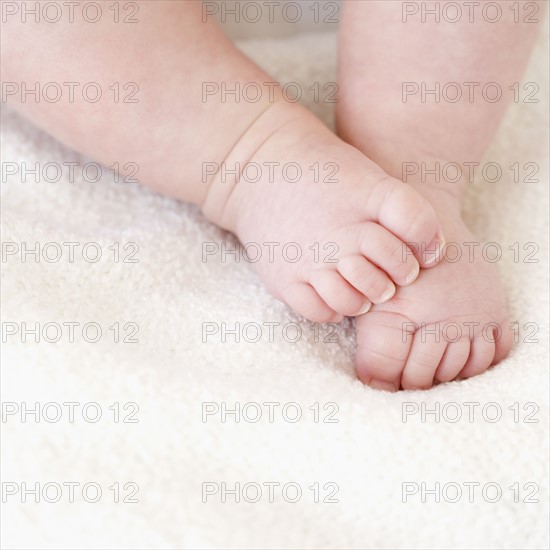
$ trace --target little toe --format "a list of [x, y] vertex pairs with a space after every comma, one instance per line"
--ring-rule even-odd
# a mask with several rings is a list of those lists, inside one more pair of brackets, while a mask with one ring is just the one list
[[495, 333], [495, 355], [493, 359], [493, 365], [501, 361], [508, 356], [513, 346], [514, 339], [513, 332], [510, 327], [509, 323], [508, 321], [499, 325], [500, 330], [499, 334]]

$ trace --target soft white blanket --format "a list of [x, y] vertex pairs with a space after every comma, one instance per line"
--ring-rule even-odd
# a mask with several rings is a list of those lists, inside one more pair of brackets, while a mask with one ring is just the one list
[[[542, 37], [524, 80], [539, 84], [539, 104], [514, 103], [485, 160], [504, 166], [502, 181], [492, 184], [479, 179], [471, 186], [464, 213], [481, 242], [498, 242], [502, 248], [501, 270], [521, 340], [505, 362], [476, 379], [443, 385], [426, 392], [381, 393], [358, 383], [353, 370], [354, 333], [350, 324], [341, 327], [337, 342], [316, 341], [315, 331], [267, 293], [247, 262], [202, 261], [202, 244], [231, 238], [207, 222], [194, 208], [160, 196], [136, 184], [118, 182], [107, 168], [97, 183], [92, 169], [83, 176], [85, 160], [6, 108], [2, 120], [2, 161], [16, 165], [77, 162], [73, 180], [66, 166], [58, 182], [53, 167], [37, 184], [32, 175], [10, 174], [14, 165], [3, 164], [3, 308], [2, 420], [3, 548], [548, 548], [548, 135], [548, 38]], [[303, 88], [335, 80], [335, 36], [329, 33], [244, 42], [240, 46], [283, 83], [297, 81]], [[203, 337], [203, 323], [252, 324], [237, 344], [232, 334]], [[510, 164], [538, 163], [537, 182], [514, 183]], [[303, 102], [331, 124], [331, 104], [313, 103], [312, 95]], [[82, 325], [96, 322], [103, 331], [96, 344], [83, 338]], [[212, 411], [235, 407], [237, 401], [246, 418], [222, 417]], [[22, 243], [32, 249], [38, 241], [41, 252], [58, 262], [21, 254]], [[31, 333], [22, 343], [22, 322], [29, 328], [40, 322], [39, 344]], [[537, 243], [536, 263], [525, 263], [527, 243]], [[22, 489], [34, 489], [39, 482], [38, 504], [30, 493], [22, 503]], [[20, 414], [39, 402], [39, 423], [33, 414]], [[439, 408], [440, 416], [421, 417], [421, 410]], [[67, 322], [75, 322], [74, 342], [70, 342]], [[520, 262], [514, 262], [513, 244], [519, 243]], [[137, 343], [124, 342], [138, 326]], [[240, 482], [240, 502], [229, 492]], [[94, 325], [88, 325], [85, 337], [95, 339]], [[77, 402], [72, 423], [67, 402]], [[78, 482], [71, 503], [68, 482]], [[303, 334], [294, 344], [295, 327], [298, 322]], [[94, 503], [96, 484], [100, 485], [103, 495]], [[266, 402], [275, 402], [273, 423]], [[299, 405], [303, 418], [291, 424]], [[303, 495], [295, 503], [296, 484], [300, 486]], [[253, 342], [258, 325], [262, 330], [259, 341]], [[336, 488], [335, 502], [324, 502]], [[57, 324], [64, 329], [55, 344]], [[101, 260], [91, 263], [100, 246]], [[254, 424], [259, 406], [264, 414]], [[491, 423], [500, 408], [503, 417]], [[100, 406], [102, 417], [92, 423]]]

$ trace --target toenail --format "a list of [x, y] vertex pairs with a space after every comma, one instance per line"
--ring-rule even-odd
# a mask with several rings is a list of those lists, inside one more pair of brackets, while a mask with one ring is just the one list
[[397, 391], [395, 386], [394, 383], [379, 380], [375, 379], [371, 379], [367, 384], [372, 388], [374, 389], [392, 392], [396, 392]]
[[425, 255], [431, 256], [429, 260], [425, 260], [424, 262], [426, 266], [431, 265], [441, 259], [443, 255], [444, 249], [446, 242], [444, 237], [441, 231], [427, 247], [426, 246]]
[[405, 281], [405, 285], [408, 285], [412, 283], [418, 276], [420, 269], [419, 264], [415, 262], [415, 264], [414, 268], [411, 272], [407, 277]]
[[394, 295], [396, 291], [396, 289], [394, 285], [390, 283], [385, 291], [381, 296], [380, 299], [380, 303], [382, 303], [386, 302], [391, 299]]
[[357, 316], [362, 315], [366, 313], [371, 309], [372, 305], [372, 303], [371, 302], [367, 300], [363, 306], [359, 311], [357, 315]]

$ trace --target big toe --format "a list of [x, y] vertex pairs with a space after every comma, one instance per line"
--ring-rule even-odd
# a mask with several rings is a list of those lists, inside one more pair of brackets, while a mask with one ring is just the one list
[[411, 324], [407, 318], [396, 313], [378, 312], [370, 312], [356, 319], [357, 339], [356, 369], [359, 379], [364, 383], [374, 388], [389, 391], [397, 391], [400, 386], [401, 376], [409, 354], [413, 337], [408, 329]]
[[441, 225], [431, 204], [412, 187], [397, 180], [390, 179], [387, 183], [387, 187], [383, 189], [382, 200], [379, 204], [378, 221], [403, 241], [412, 252], [422, 266], [426, 268], [434, 266], [442, 259], [445, 242]]

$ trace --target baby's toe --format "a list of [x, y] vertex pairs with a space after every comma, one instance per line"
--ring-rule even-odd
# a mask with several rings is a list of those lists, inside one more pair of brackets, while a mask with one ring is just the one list
[[440, 362], [434, 377], [436, 381], [443, 383], [448, 382], [456, 378], [456, 377], [463, 368], [470, 354], [470, 341], [468, 337], [463, 337], [454, 342], [449, 342], [445, 352]]
[[447, 342], [439, 335], [430, 333], [430, 327], [426, 327], [426, 331], [422, 330], [416, 332], [414, 336], [410, 352], [401, 379], [401, 387], [408, 390], [429, 389], [433, 384], [434, 375], [446, 350]]
[[377, 219], [380, 223], [410, 247], [422, 267], [432, 267], [442, 259], [444, 241], [442, 229], [435, 212], [430, 203], [426, 200], [415, 190], [411, 186], [390, 178], [379, 185], [384, 185], [387, 181], [387, 188], [379, 207]]
[[284, 289], [281, 293], [281, 297], [286, 304], [298, 314], [313, 322], [319, 323], [340, 322], [343, 318], [343, 316], [328, 306], [313, 287], [307, 283], [301, 282], [295, 282]]
[[341, 314], [348, 316], [356, 316], [366, 313], [371, 307], [371, 303], [364, 295], [349, 284], [337, 271], [330, 269], [321, 269], [312, 272], [310, 276], [310, 283], [317, 292], [323, 301], [333, 310]]
[[508, 319], [504, 322], [499, 324], [500, 329], [500, 333], [498, 334], [495, 333], [496, 340], [495, 345], [495, 355], [493, 359], [493, 365], [501, 361], [507, 357], [511, 350], [513, 346], [513, 332], [511, 328]]
[[400, 286], [406, 286], [412, 283], [417, 277], [419, 273], [419, 264], [410, 248], [388, 230], [377, 223], [366, 222], [359, 225], [356, 237], [358, 249], [356, 253], [361, 254], [372, 263], [385, 272], [390, 279]]
[[472, 377], [480, 374], [486, 370], [493, 362], [495, 355], [495, 343], [485, 335], [480, 335], [475, 338], [471, 344], [469, 357], [464, 367], [457, 376], [462, 379]]
[[378, 304], [387, 301], [392, 298], [396, 290], [395, 286], [384, 272], [369, 262], [365, 257], [358, 255], [351, 255], [340, 259], [337, 267], [340, 274], [355, 288], [365, 296], [372, 302]]
[[356, 368], [359, 379], [364, 383], [374, 388], [390, 391], [397, 391], [400, 386], [401, 375], [411, 347], [412, 335], [403, 332], [404, 323], [408, 320], [402, 316], [394, 313], [376, 312], [370, 312], [356, 319], [357, 339]]

